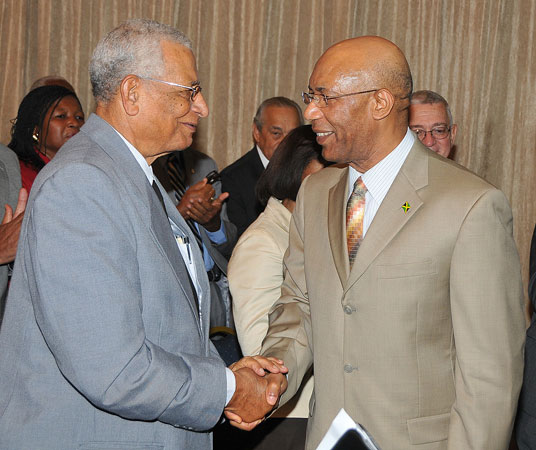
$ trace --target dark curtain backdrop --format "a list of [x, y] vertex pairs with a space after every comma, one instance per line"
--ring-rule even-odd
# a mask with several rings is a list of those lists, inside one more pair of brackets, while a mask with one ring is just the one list
[[0, 141], [9, 142], [10, 119], [15, 117], [19, 103], [33, 81], [39, 77], [51, 74], [62, 75], [74, 84], [87, 114], [94, 109], [88, 78], [87, 67], [93, 47], [106, 32], [125, 19], [139, 17], [151, 18], [178, 27], [193, 40], [200, 76], [211, 115], [200, 124], [195, 147], [215, 158], [221, 169], [251, 148], [251, 122], [257, 106], [265, 98], [281, 94], [300, 102], [300, 93], [306, 86], [315, 61], [328, 46], [347, 37], [368, 34], [380, 35], [393, 41], [405, 52], [413, 73], [415, 89], [433, 89], [448, 99], [459, 127], [456, 160], [503, 190], [512, 204], [516, 240], [521, 257], [526, 286], [530, 240], [536, 217], [536, 202], [530, 193], [535, 191], [536, 93], [535, 79], [536, 69], [536, 0], [1, 0], [0, 5], [0, 57], [4, 64], [0, 76]]

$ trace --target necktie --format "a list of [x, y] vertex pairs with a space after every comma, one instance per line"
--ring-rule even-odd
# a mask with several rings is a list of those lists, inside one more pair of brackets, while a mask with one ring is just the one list
[[153, 190], [154, 190], [156, 195], [158, 198], [160, 203], [163, 208], [166, 215], [167, 217], [167, 212], [162, 195], [155, 181], [153, 179], [152, 186]]
[[[185, 267], [186, 271], [192, 291], [195, 303], [197, 307], [198, 312], [199, 310], [199, 301], [197, 295], [196, 289], [192, 280], [192, 278], [189, 272]], [[166, 210], [164, 202], [163, 197], [155, 181], [153, 179], [152, 186], [152, 187], [162, 206], [167, 217], [167, 210]]]
[[350, 266], [351, 268], [363, 237], [363, 223], [365, 208], [365, 195], [367, 191], [366, 187], [363, 182], [360, 176], [355, 183], [354, 188], [347, 204], [346, 213], [346, 227], [347, 243]]
[[[184, 166], [181, 156], [177, 157], [173, 152], [167, 159], [167, 171], [170, 183], [175, 192], [175, 197], [179, 203], [180, 202], [187, 189], [184, 174]], [[203, 247], [202, 240], [198, 230], [193, 220], [189, 219], [184, 219], [193, 233], [197, 243], [202, 250]]]

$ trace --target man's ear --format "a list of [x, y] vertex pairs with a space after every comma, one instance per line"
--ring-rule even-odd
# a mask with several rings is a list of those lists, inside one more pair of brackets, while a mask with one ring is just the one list
[[395, 103], [395, 99], [392, 93], [387, 89], [381, 89], [374, 93], [374, 98], [375, 102], [373, 108], [373, 113], [372, 115], [375, 120], [381, 120], [387, 117], [391, 112]]
[[452, 147], [454, 145], [457, 132], [457, 124], [452, 124], [451, 127], [451, 143]]
[[129, 75], [123, 79], [120, 85], [120, 93], [123, 107], [126, 114], [130, 116], [134, 116], [138, 114], [140, 109], [141, 85], [140, 79], [135, 75]]
[[253, 123], [252, 126], [252, 131], [253, 139], [256, 145], [259, 141], [260, 137], [260, 132], [257, 127], [255, 123]]

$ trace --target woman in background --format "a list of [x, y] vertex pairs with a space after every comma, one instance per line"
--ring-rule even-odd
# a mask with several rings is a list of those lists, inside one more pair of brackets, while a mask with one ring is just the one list
[[8, 145], [17, 155], [20, 162], [22, 185], [29, 192], [38, 172], [54, 157], [61, 146], [69, 139], [79, 131], [85, 120], [81, 105], [75, 93], [62, 86], [43, 86], [30, 91], [24, 98], [19, 107], [17, 116], [14, 120], [11, 132], [11, 140]]
[[[266, 205], [265, 210], [240, 238], [234, 249], [228, 268], [228, 276], [233, 302], [233, 311], [238, 338], [244, 355], [254, 355], [259, 354], [262, 342], [268, 330], [268, 312], [273, 304], [279, 299], [283, 280], [283, 257], [288, 245], [291, 214], [294, 209], [297, 192], [305, 177], [322, 169], [328, 164], [321, 156], [322, 147], [316, 143], [316, 136], [310, 125], [298, 127], [289, 133], [276, 150], [257, 184], [257, 196], [260, 202]], [[307, 419], [309, 415], [309, 402], [313, 387], [313, 376], [304, 378], [301, 389], [292, 400], [281, 408], [264, 423], [259, 425], [249, 441], [256, 441], [247, 447], [258, 449], [276, 445], [278, 449], [304, 449]]]

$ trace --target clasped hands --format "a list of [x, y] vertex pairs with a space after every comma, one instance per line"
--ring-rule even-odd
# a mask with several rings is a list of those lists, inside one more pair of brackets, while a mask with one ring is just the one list
[[254, 356], [244, 358], [228, 367], [233, 371], [236, 381], [236, 391], [223, 412], [232, 425], [243, 430], [250, 430], [254, 428], [263, 420], [266, 415], [276, 407], [280, 397], [285, 391], [287, 387], [287, 379], [285, 375], [288, 371], [281, 360], [270, 357]]
[[187, 189], [177, 207], [180, 214], [186, 219], [191, 219], [203, 226], [209, 231], [217, 231], [220, 227], [220, 213], [224, 200], [230, 195], [227, 193], [222, 193], [219, 197], [215, 198], [215, 191], [213, 186], [207, 182], [207, 178], [204, 179], [193, 185]]

